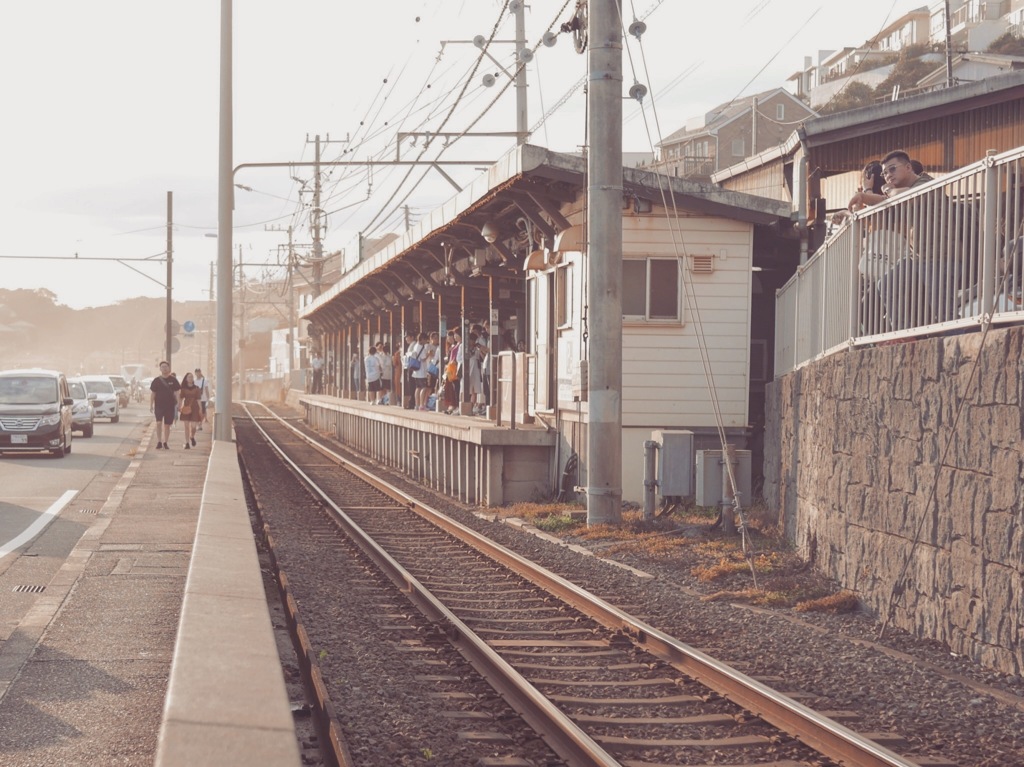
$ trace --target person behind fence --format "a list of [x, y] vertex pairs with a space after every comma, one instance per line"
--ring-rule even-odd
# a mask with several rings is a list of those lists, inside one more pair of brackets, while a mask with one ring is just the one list
[[391, 401], [391, 392], [392, 373], [393, 375], [391, 348], [389, 344], [380, 341], [377, 345], [377, 354], [380, 366], [380, 398], [377, 404], [389, 404]]
[[366, 386], [366, 402], [379, 405], [380, 379], [381, 374], [380, 363], [376, 348], [372, 345], [370, 345], [364, 358], [364, 367]]
[[[890, 328], [896, 330], [946, 321], [957, 317], [959, 292], [964, 286], [962, 246], [977, 222], [972, 208], [946, 196], [944, 190], [939, 189], [926, 197], [916, 210], [917, 219], [909, 219], [909, 210], [902, 212], [903, 224], [897, 228], [909, 244], [907, 256], [899, 260], [878, 280], [878, 289]], [[882, 159], [884, 177], [893, 197], [930, 182], [931, 176], [916, 173], [914, 162], [905, 151], [895, 150]], [[934, 232], [941, 232], [942, 236], [934, 237]]]

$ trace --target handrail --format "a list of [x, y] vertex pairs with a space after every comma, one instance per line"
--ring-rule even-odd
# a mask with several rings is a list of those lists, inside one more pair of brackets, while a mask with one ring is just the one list
[[1024, 247], [1024, 146], [998, 155], [990, 153], [986, 158], [856, 213], [828, 237], [820, 248], [776, 293], [775, 377], [779, 377], [811, 361], [847, 348], [962, 329], [976, 329], [989, 323], [1024, 321]]

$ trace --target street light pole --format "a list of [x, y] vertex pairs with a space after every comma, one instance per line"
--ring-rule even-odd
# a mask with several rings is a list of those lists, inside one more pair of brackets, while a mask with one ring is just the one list
[[218, 207], [217, 332], [216, 394], [214, 439], [228, 441], [232, 439], [231, 418], [232, 396], [231, 390], [233, 333], [232, 328], [233, 305], [232, 294], [232, 259], [233, 155], [232, 26], [232, 0], [221, 0], [220, 59], [220, 93]]
[[170, 365], [172, 356], [172, 342], [174, 334], [172, 328], [172, 250], [173, 228], [173, 192], [167, 191], [166, 256], [166, 325], [165, 329], [166, 337], [166, 360]]

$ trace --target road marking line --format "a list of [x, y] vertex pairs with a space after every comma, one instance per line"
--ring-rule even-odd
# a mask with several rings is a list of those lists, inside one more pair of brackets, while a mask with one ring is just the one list
[[44, 529], [77, 494], [78, 490], [67, 490], [62, 496], [43, 512], [41, 516], [19, 535], [0, 548], [0, 558], [6, 556], [34, 538]]

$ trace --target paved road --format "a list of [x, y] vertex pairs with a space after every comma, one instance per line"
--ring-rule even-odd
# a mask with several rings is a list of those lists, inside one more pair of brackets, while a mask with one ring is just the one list
[[151, 424], [151, 416], [144, 404], [134, 404], [123, 411], [119, 424], [96, 421], [94, 436], [88, 439], [75, 435], [71, 453], [61, 460], [42, 454], [16, 454], [0, 457], [0, 639], [5, 639], [36, 600], [33, 590], [48, 583], [96, 515], [127, 468], [146, 425]]

